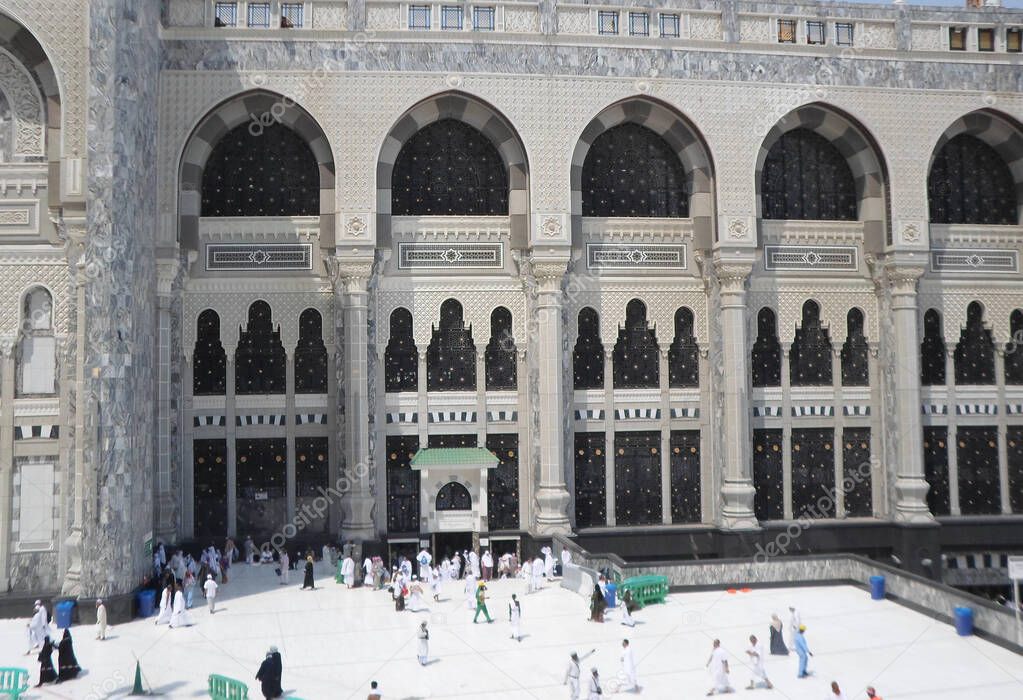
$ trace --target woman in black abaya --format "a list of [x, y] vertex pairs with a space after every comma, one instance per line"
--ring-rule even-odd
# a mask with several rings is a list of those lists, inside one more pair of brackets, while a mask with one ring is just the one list
[[256, 675], [256, 679], [261, 682], [261, 689], [262, 693], [266, 699], [280, 698], [283, 694], [282, 685], [282, 663], [280, 654], [276, 647], [270, 647], [270, 648]]
[[63, 636], [58, 646], [58, 681], [70, 680], [77, 677], [81, 670], [76, 658], [74, 651], [72, 638], [68, 629], [65, 628]]
[[308, 588], [315, 589], [313, 571], [314, 569], [313, 558], [310, 554], [306, 559], [304, 578], [302, 589]]
[[44, 639], [43, 645], [38, 657], [40, 664], [40, 669], [38, 687], [45, 683], [55, 682], [57, 679], [57, 674], [54, 668], [52, 659], [53, 647], [48, 634]]

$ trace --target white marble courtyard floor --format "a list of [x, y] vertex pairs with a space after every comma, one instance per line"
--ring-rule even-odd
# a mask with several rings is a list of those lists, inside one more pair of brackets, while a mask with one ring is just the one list
[[[621, 639], [630, 638], [637, 658], [642, 698], [667, 700], [703, 697], [710, 684], [705, 665], [713, 638], [719, 637], [730, 656], [735, 697], [824, 700], [831, 680], [838, 680], [848, 700], [862, 700], [865, 686], [872, 683], [886, 700], [906, 698], [940, 700], [969, 696], [973, 700], [1020, 700], [1023, 696], [1023, 657], [975, 637], [959, 638], [951, 627], [888, 601], [873, 602], [866, 592], [849, 586], [754, 590], [746, 593], [708, 592], [671, 595], [667, 603], [639, 610], [635, 629], [620, 625], [615, 611], [604, 625], [589, 622], [586, 601], [556, 586], [525, 597], [523, 581], [492, 581], [490, 609], [496, 623], [473, 625], [459, 584], [446, 584], [441, 602], [424, 613], [396, 613], [387, 593], [345, 589], [319, 570], [316, 591], [300, 591], [295, 573], [290, 587], [278, 586], [272, 567], [235, 566], [231, 583], [221, 587], [218, 612], [211, 618], [197, 594], [193, 628], [155, 627], [153, 617], [110, 627], [107, 642], [94, 642], [92, 626], [72, 627], [78, 659], [87, 673], [73, 682], [31, 690], [25, 698], [120, 698], [129, 690], [137, 655], [149, 686], [166, 698], [205, 698], [205, 679], [211, 671], [247, 681], [252, 699], [262, 698], [253, 676], [269, 645], [277, 645], [283, 655], [285, 691], [308, 700], [365, 699], [371, 679], [379, 682], [385, 698], [484, 698], [491, 700], [568, 698], [567, 688], [561, 685], [570, 651], [597, 651], [583, 666], [596, 665], [606, 679], [618, 672]], [[810, 643], [812, 679], [796, 680], [796, 657], [768, 657], [767, 670], [776, 690], [742, 691], [750, 678], [744, 650], [750, 632], [766, 638], [772, 611], [787, 619], [788, 604], [800, 607]], [[35, 657], [24, 656], [26, 619], [0, 621], [0, 664], [29, 667], [33, 685], [39, 672]], [[523, 608], [523, 642], [510, 640], [506, 605], [512, 593], [519, 593]], [[430, 621], [432, 664], [418, 666], [414, 632], [421, 619]]]

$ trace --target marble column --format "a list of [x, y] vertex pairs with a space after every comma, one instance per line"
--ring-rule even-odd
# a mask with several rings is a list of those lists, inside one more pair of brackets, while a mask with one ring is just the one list
[[154, 538], [166, 542], [173, 542], [181, 532], [180, 513], [178, 505], [179, 492], [171, 478], [171, 434], [176, 422], [175, 412], [172, 408], [171, 385], [172, 346], [171, 331], [171, 312], [174, 299], [172, 286], [180, 265], [177, 257], [158, 261], [157, 328], [157, 437], [157, 467], [154, 481], [155, 491], [155, 510]]
[[947, 391], [947, 421], [948, 469], [950, 514], [956, 516], [961, 514], [960, 507], [958, 467], [958, 419], [956, 409], [958, 403], [954, 356], [956, 339], [946, 338], [945, 374]]
[[1007, 404], [1005, 386], [1005, 341], [995, 340], [995, 379], [997, 390], [997, 436], [999, 467], [1000, 501], [1001, 514], [1012, 515], [1009, 475], [1008, 456], [1008, 446], [1006, 406]]
[[842, 379], [842, 366], [841, 359], [842, 343], [836, 339], [832, 347], [832, 379], [834, 390], [832, 403], [834, 414], [834, 435], [832, 444], [834, 445], [835, 503], [835, 518], [845, 518], [845, 501], [846, 491], [844, 487], [844, 432], [845, 428], [844, 403], [844, 395]]
[[661, 414], [660, 427], [660, 452], [662, 507], [662, 522], [669, 525], [672, 521], [671, 502], [670, 430], [671, 420], [670, 393], [669, 364], [668, 359], [671, 344], [661, 342], [659, 346], [659, 385], [661, 397], [660, 410]]
[[[0, 412], [0, 571], [9, 572], [12, 519], [13, 449], [15, 377], [16, 366], [15, 351], [18, 342], [15, 335], [0, 337], [0, 404], [3, 408]], [[4, 573], [5, 579], [9, 577], [9, 573]]]
[[781, 342], [781, 370], [780, 374], [781, 390], [782, 450], [783, 517], [787, 520], [803, 515], [794, 513], [792, 502], [792, 418], [791, 395], [791, 367], [790, 360], [792, 343]]
[[724, 468], [721, 492], [720, 528], [728, 530], [754, 529], [759, 527], [754, 513], [753, 504], [755, 492], [752, 475], [749, 380], [750, 376], [746, 321], [746, 284], [753, 265], [718, 261], [715, 266], [720, 298], [720, 322], [722, 330], [723, 394], [723, 451], [722, 460]]
[[616, 474], [615, 465], [616, 461], [615, 440], [616, 420], [613, 379], [614, 375], [613, 345], [609, 344], [603, 346], [604, 378], [603, 394], [605, 401], [605, 422], [605, 444], [604, 448], [605, 464], [606, 525], [611, 526], [617, 525], [616, 504]]
[[[899, 433], [896, 444], [897, 454], [895, 487], [896, 491], [895, 521], [905, 523], [931, 523], [933, 519], [926, 501], [926, 495], [929, 487], [925, 477], [922, 447], [922, 425], [920, 415], [920, 359], [919, 354], [917, 284], [924, 271], [922, 267], [906, 267], [893, 265], [886, 268], [886, 275], [894, 334], [894, 356], [896, 361], [890, 369], [893, 374], [896, 425], [887, 426], [888, 431]], [[954, 436], [949, 434], [949, 441], [954, 440]]]
[[567, 511], [570, 498], [565, 481], [564, 470], [565, 397], [563, 393], [562, 373], [564, 368], [561, 282], [566, 270], [566, 260], [533, 262], [533, 270], [537, 285], [537, 302], [538, 400], [540, 456], [540, 475], [536, 493], [535, 530], [541, 536], [569, 533], [571, 529]]

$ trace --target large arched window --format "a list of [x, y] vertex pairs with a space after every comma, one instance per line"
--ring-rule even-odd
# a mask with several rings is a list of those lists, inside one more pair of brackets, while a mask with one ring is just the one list
[[1023, 384], [1023, 309], [1014, 309], [1010, 316], [1010, 338], [1005, 347], [1005, 384], [1018, 385]]
[[692, 311], [682, 306], [676, 311], [674, 319], [675, 334], [668, 355], [669, 387], [699, 387], [699, 349], [693, 332], [694, 320]]
[[973, 302], [967, 306], [966, 327], [961, 330], [960, 340], [955, 349], [954, 356], [955, 378], [956, 384], [982, 385], [995, 383], [994, 359], [994, 345], [990, 329], [984, 328], [983, 317], [983, 309], [979, 303]]
[[689, 196], [684, 168], [678, 156], [661, 136], [645, 126], [633, 123], [624, 123], [611, 128], [597, 136], [586, 155], [582, 170], [582, 216], [603, 217], [687, 217], [689, 213]]
[[945, 143], [935, 157], [928, 178], [928, 196], [931, 222], [945, 224], [1015, 225], [1018, 220], [1016, 186], [1011, 171], [1002, 156], [982, 140], [969, 134], [959, 134]]
[[869, 382], [868, 355], [869, 349], [864, 333], [864, 315], [859, 309], [854, 308], [847, 313], [847, 336], [841, 350], [842, 386], [866, 386]]
[[485, 135], [470, 125], [455, 119], [441, 119], [422, 128], [405, 143], [395, 160], [391, 179], [392, 215], [507, 215], [509, 186], [507, 169], [499, 152]]
[[418, 356], [413, 333], [413, 316], [407, 309], [397, 308], [390, 315], [390, 334], [385, 353], [385, 392], [416, 391], [418, 382]]
[[222, 344], [220, 334], [220, 317], [213, 309], [206, 309], [198, 316], [196, 341], [193, 353], [193, 395], [224, 395], [226, 390], [226, 353]]
[[751, 358], [752, 383], [754, 387], [781, 386], [781, 349], [776, 330], [776, 318], [774, 312], [769, 308], [765, 307], [760, 310], [757, 318], [758, 334], [753, 346]]
[[497, 307], [491, 315], [491, 336], [485, 352], [486, 390], [508, 390], [515, 389], [517, 377], [515, 340], [512, 331], [512, 315], [506, 307]]
[[42, 287], [36, 287], [26, 293], [23, 301], [21, 333], [17, 359], [17, 395], [37, 395], [52, 394], [56, 392], [56, 340], [53, 327], [53, 301], [49, 291]]
[[244, 216], [314, 216], [320, 214], [320, 174], [316, 158], [307, 143], [287, 126], [273, 122], [254, 130], [252, 121], [247, 121], [229, 132], [214, 146], [202, 174], [202, 216], [213, 217]]
[[299, 317], [299, 337], [295, 353], [295, 394], [310, 394], [327, 393], [327, 353], [322, 336], [322, 316], [316, 309], [306, 309]]
[[573, 369], [574, 389], [578, 390], [589, 389], [604, 389], [604, 351], [599, 332], [599, 316], [594, 309], [587, 307], [580, 311], [578, 318], [578, 335], [573, 351]]
[[428, 391], [443, 391], [476, 390], [476, 351], [470, 327], [464, 326], [462, 305], [454, 299], [448, 299], [441, 304], [439, 327], [434, 327], [427, 355], [427, 377]]
[[279, 394], [286, 392], [286, 353], [280, 338], [280, 330], [273, 327], [270, 305], [263, 301], [256, 301], [249, 307], [247, 328], [241, 332], [236, 353], [236, 393], [240, 395], [265, 394]]
[[790, 355], [790, 382], [792, 386], [823, 386], [832, 384], [832, 347], [828, 331], [822, 327], [820, 317], [820, 308], [816, 302], [808, 300], [803, 305], [801, 326], [796, 329]]
[[655, 388], [659, 386], [659, 351], [655, 331], [647, 323], [645, 304], [636, 298], [627, 303], [625, 326], [619, 328], [618, 337], [614, 350], [614, 389], [632, 388]]
[[858, 195], [852, 173], [844, 157], [831, 142], [808, 128], [797, 128], [783, 134], [771, 147], [765, 160], [761, 176], [762, 218], [768, 219], [819, 220], [856, 220]]
[[921, 357], [921, 386], [945, 385], [946, 381], [946, 369], [945, 358], [946, 352], [944, 339], [942, 335], [940, 314], [932, 308], [924, 313], [924, 336], [922, 340], [920, 349]]

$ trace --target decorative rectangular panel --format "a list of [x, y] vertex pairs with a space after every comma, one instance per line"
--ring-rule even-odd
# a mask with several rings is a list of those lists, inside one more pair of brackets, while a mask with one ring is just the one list
[[56, 503], [55, 484], [55, 468], [53, 463], [22, 462], [18, 468], [19, 481], [16, 485], [17, 492], [20, 497], [17, 539], [19, 551], [29, 551], [49, 548], [54, 540], [55, 520], [54, 507]]
[[838, 271], [855, 272], [858, 268], [857, 248], [853, 246], [808, 246], [786, 245], [766, 245], [764, 252], [765, 270]]
[[399, 269], [471, 268], [469, 269], [501, 269], [504, 265], [502, 243], [427, 243], [412, 242], [408, 243], [399, 243]]
[[1019, 273], [1018, 251], [1012, 250], [974, 249], [936, 249], [931, 251], [931, 270], [935, 272], [956, 273], [974, 273], [979, 272], [1009, 274]]
[[593, 270], [625, 270], [648, 269], [685, 270], [687, 266], [686, 245], [682, 244], [632, 244], [592, 243], [587, 245], [587, 268]]
[[207, 244], [206, 249], [206, 271], [223, 271], [242, 270], [246, 271], [267, 270], [312, 270], [312, 244], [304, 243], [287, 243], [285, 244]]
[[39, 233], [39, 200], [21, 200], [5, 199], [0, 201], [0, 235], [30, 235]]

